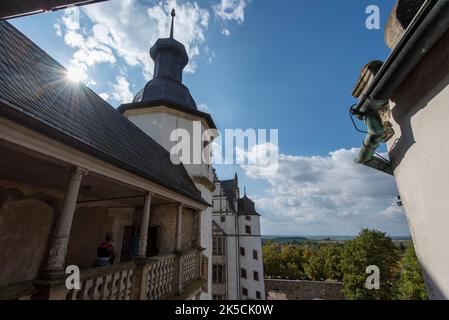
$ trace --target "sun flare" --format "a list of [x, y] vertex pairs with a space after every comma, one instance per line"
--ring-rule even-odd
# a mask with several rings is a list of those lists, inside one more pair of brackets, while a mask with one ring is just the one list
[[77, 83], [84, 81], [87, 77], [83, 70], [80, 68], [69, 68], [66, 73], [66, 77], [69, 81]]

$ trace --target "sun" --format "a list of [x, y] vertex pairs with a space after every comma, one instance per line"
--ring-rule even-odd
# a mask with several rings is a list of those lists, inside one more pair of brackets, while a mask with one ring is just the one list
[[82, 68], [78, 68], [73, 67], [69, 68], [68, 68], [66, 72], [66, 77], [69, 81], [77, 83], [79, 83], [85, 80], [86, 80], [87, 76]]

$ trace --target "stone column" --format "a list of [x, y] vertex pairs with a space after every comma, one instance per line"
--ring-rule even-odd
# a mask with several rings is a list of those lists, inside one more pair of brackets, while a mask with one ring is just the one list
[[183, 205], [181, 204], [179, 204], [177, 208], [176, 230], [176, 239], [175, 244], [176, 242], [175, 251], [177, 252], [181, 252], [182, 250], [182, 217]]
[[142, 214], [140, 230], [139, 235], [139, 247], [138, 254], [139, 258], [146, 258], [147, 245], [148, 237], [148, 232], [150, 217], [152, 193], [148, 193], [146, 194], [145, 195], [144, 202], [144, 206]]
[[201, 223], [202, 213], [200, 210], [196, 210], [196, 221], [197, 227], [196, 225], [197, 232], [196, 239], [197, 243], [197, 247], [200, 248], [201, 248]]
[[176, 244], [175, 249], [176, 257], [177, 257], [176, 261], [178, 269], [177, 272], [177, 285], [176, 292], [177, 296], [182, 294], [183, 286], [183, 265], [182, 242], [182, 217], [183, 205], [179, 204], [177, 208], [176, 231], [176, 235], [175, 242]]
[[46, 268], [46, 272], [56, 272], [64, 270], [64, 265], [71, 228], [77, 201], [82, 178], [84, 176], [89, 172], [87, 170], [76, 167], [73, 173], [72, 172], [65, 196], [62, 212], [52, 241]]

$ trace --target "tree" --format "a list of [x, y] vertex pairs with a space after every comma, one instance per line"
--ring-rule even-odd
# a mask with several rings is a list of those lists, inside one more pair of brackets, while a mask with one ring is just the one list
[[342, 280], [342, 274], [340, 265], [342, 253], [342, 246], [335, 244], [321, 244], [317, 250], [311, 250], [309, 255], [308, 255], [307, 259], [304, 259], [304, 271], [307, 276], [310, 280], [317, 281], [333, 280], [340, 281]]
[[[397, 249], [391, 238], [387, 237], [386, 234], [378, 231], [365, 229], [353, 240], [347, 242], [342, 253], [341, 268], [343, 275], [343, 279], [344, 287], [343, 291], [347, 299], [356, 300], [387, 300], [393, 297], [392, 290], [394, 278], [397, 272], [399, 256]], [[380, 290], [370, 290], [365, 287], [367, 277], [370, 276], [366, 272], [367, 267], [373, 265], [378, 267], [380, 271]]]
[[420, 267], [415, 251], [413, 244], [412, 244], [407, 247], [404, 256], [401, 261], [401, 270], [400, 277], [395, 286], [396, 298], [400, 300], [428, 300], [428, 294], [421, 271]]
[[324, 264], [324, 268], [325, 280], [331, 280], [342, 281], [343, 277], [341, 269], [341, 263], [343, 248], [340, 244], [330, 244], [320, 248], [320, 251], [323, 258]]
[[324, 266], [325, 264], [324, 260], [324, 256], [322, 255], [321, 248], [317, 250], [310, 251], [310, 255], [308, 255], [308, 259], [304, 261], [304, 271], [306, 275], [310, 280], [315, 281], [321, 281], [326, 280], [325, 270]]
[[271, 243], [266, 243], [263, 247], [264, 270], [266, 277], [272, 278], [293, 279], [298, 280], [305, 279], [303, 264], [303, 260], [304, 250], [298, 245], [294, 245]]
[[280, 270], [280, 266], [281, 262], [280, 257], [279, 250], [277, 245], [273, 243], [268, 243], [264, 245], [262, 249], [263, 253], [264, 265], [264, 270], [265, 274], [267, 277], [276, 278], [280, 277], [281, 273]]

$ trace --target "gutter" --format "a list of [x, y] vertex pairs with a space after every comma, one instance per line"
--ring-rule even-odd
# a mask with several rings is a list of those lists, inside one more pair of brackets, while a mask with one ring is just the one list
[[364, 120], [367, 128], [367, 135], [364, 141], [359, 154], [355, 161], [356, 162], [393, 175], [393, 168], [389, 162], [375, 155], [378, 148], [381, 142], [385, 142], [385, 129], [379, 115], [378, 110], [389, 103], [389, 99], [418, 64], [449, 28], [449, 0], [427, 0], [423, 5], [403, 35], [400, 41], [393, 50], [390, 55], [377, 74], [366, 93], [355, 107], [351, 107], [350, 112], [361, 120]]

